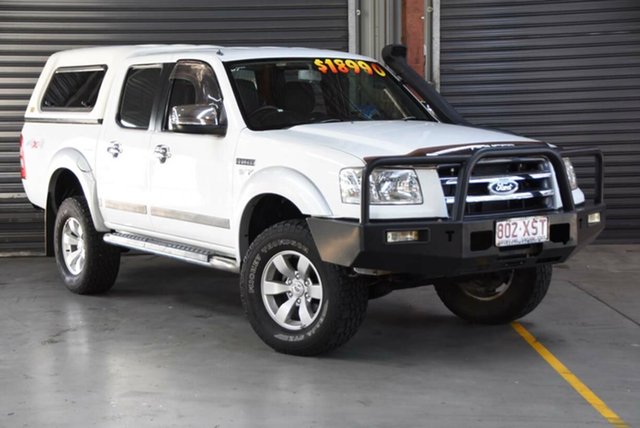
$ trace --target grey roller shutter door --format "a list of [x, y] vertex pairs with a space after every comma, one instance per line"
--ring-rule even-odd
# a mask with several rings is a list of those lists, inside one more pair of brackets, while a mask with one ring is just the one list
[[[606, 164], [605, 197], [609, 210], [608, 225], [600, 242], [640, 243], [640, 2], [636, 0], [580, 1], [554, 0], [531, 1], [527, 0], [442, 0], [441, 13], [441, 92], [473, 123], [506, 129], [565, 147], [598, 146], [605, 152]], [[580, 186], [590, 191], [593, 187], [593, 177], [578, 163]]]
[[194, 44], [300, 46], [348, 50], [347, 0], [318, 2], [309, 0], [279, 1], [218, 0], [200, 1], [187, 0], [177, 1], [147, 0], [115, 1], [96, 0], [70, 1], [23, 1], [0, 1], [0, 254], [40, 253], [44, 251], [43, 215], [34, 210], [24, 196], [20, 175], [18, 144], [23, 115], [33, 87], [48, 56], [56, 51], [86, 46], [124, 44], [161, 43], [190, 43]]

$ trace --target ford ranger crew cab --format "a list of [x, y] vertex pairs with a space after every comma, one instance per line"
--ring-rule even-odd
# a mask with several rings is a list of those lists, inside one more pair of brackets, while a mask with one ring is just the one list
[[[368, 300], [402, 288], [433, 284], [445, 305], [456, 315], [476, 323], [505, 323], [526, 315], [541, 302], [549, 286], [553, 264], [565, 261], [575, 250], [593, 240], [604, 227], [605, 213], [602, 197], [602, 156], [598, 150], [562, 151], [543, 142], [470, 125], [406, 64], [404, 46], [389, 46], [383, 53], [386, 66], [368, 57], [336, 51], [299, 48], [228, 48], [215, 46], [149, 45], [90, 48], [58, 52], [48, 59], [29, 102], [20, 141], [23, 183], [30, 202], [46, 211], [48, 241], [64, 283], [74, 294], [106, 293], [116, 281], [122, 250], [133, 249], [239, 273], [240, 293], [245, 312], [257, 335], [277, 352], [312, 356], [339, 347], [355, 334], [364, 317]], [[587, 200], [577, 184], [570, 157], [586, 157], [595, 171], [595, 196]]]

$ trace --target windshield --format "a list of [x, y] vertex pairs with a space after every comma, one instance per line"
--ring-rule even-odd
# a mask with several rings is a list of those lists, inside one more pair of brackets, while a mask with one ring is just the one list
[[419, 102], [408, 93], [394, 77], [379, 64], [361, 60], [318, 58], [314, 59], [265, 60], [228, 63], [227, 67], [247, 126], [254, 130], [279, 129], [304, 124], [349, 121], [402, 120], [433, 120]]

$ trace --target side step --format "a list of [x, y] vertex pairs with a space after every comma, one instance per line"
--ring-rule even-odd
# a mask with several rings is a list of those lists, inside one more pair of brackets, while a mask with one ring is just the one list
[[104, 235], [104, 241], [110, 244], [160, 255], [170, 257], [184, 261], [218, 269], [238, 273], [239, 267], [235, 260], [228, 257], [217, 255], [209, 250], [173, 242], [165, 241], [144, 236], [128, 233], [109, 233]]

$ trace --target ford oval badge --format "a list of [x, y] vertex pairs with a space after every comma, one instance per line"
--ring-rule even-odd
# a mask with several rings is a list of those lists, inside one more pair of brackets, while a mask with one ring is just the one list
[[515, 193], [519, 187], [518, 183], [514, 180], [506, 178], [501, 178], [493, 181], [488, 184], [488, 189], [491, 194], [496, 195], [509, 195]]

